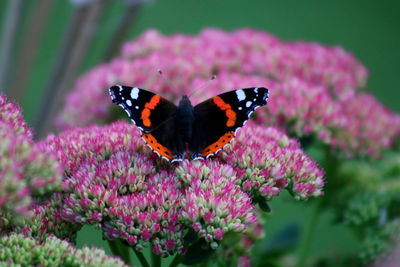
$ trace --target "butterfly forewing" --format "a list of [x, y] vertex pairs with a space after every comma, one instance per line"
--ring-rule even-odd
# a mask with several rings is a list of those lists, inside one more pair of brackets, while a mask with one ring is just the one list
[[192, 154], [192, 158], [204, 158], [213, 155], [227, 144], [234, 138], [236, 130], [243, 126], [255, 109], [266, 104], [268, 99], [268, 88], [258, 87], [256, 88], [246, 88], [232, 91], [221, 94], [207, 100], [199, 104], [194, 107], [195, 121], [193, 128], [193, 134], [191, 142], [189, 144], [189, 149]]
[[113, 103], [114, 103], [122, 107], [127, 113], [130, 118], [142, 132], [142, 137], [151, 148], [161, 156], [172, 161], [182, 152], [182, 146], [176, 138], [176, 130], [174, 117], [175, 117], [177, 106], [156, 94], [141, 88], [117, 85], [110, 88], [109, 90]]

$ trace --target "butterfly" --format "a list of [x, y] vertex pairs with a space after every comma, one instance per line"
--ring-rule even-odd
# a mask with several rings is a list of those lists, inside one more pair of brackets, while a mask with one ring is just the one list
[[269, 90], [263, 87], [247, 88], [226, 92], [213, 97], [193, 107], [187, 95], [182, 96], [178, 106], [155, 93], [139, 88], [120, 85], [114, 85], [109, 90], [112, 102], [123, 108], [136, 126], [140, 129], [142, 137], [149, 147], [161, 157], [171, 162], [181, 161], [185, 158], [186, 152], [190, 151], [192, 160], [210, 158], [232, 141], [238, 129], [242, 127], [255, 109], [266, 104], [269, 96]]

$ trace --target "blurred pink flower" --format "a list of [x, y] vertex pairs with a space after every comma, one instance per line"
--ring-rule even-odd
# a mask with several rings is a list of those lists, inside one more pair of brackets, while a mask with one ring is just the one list
[[59, 239], [51, 235], [45, 240], [38, 240], [26, 235], [13, 233], [5, 236], [0, 236], [0, 261], [2, 266], [93, 266], [106, 267], [110, 266], [123, 267], [131, 266], [124, 263], [120, 258], [108, 256], [103, 249], [100, 249], [93, 247], [92, 248], [85, 246], [79, 249], [64, 240]]
[[0, 147], [0, 229], [5, 229], [11, 227], [16, 223], [32, 215], [32, 208], [37, 198], [43, 199], [48, 194], [61, 190], [62, 169], [49, 152], [44, 152], [41, 147], [32, 141], [32, 132], [28, 127], [22, 116], [20, 108], [15, 104], [8, 102], [4, 95], [0, 95], [0, 138], [1, 142]]
[[239, 267], [251, 267], [252, 265], [251, 266], [251, 261], [250, 256], [246, 255], [245, 256], [241, 256], [239, 259], [238, 264]]
[[[200, 86], [214, 74], [219, 75], [217, 79], [191, 99], [195, 103], [225, 91], [247, 87], [262, 86], [269, 88], [271, 93], [268, 107], [257, 113], [259, 123], [277, 126], [291, 135], [298, 137], [314, 136], [331, 147], [341, 150], [345, 156], [366, 155], [378, 156], [382, 150], [391, 146], [400, 133], [400, 118], [384, 107], [370, 95], [358, 92], [366, 84], [367, 70], [353, 56], [339, 47], [327, 47], [315, 43], [297, 42], [285, 42], [267, 33], [248, 29], [239, 30], [229, 33], [214, 29], [206, 29], [197, 36], [179, 35], [165, 36], [154, 30], [149, 30], [137, 39], [124, 45], [121, 56], [107, 64], [103, 64], [93, 69], [78, 80], [73, 91], [67, 97], [66, 104], [56, 123], [63, 129], [95, 123], [109, 122], [113, 117], [111, 111], [111, 102], [106, 89], [115, 84], [120, 84], [137, 86], [157, 92], [168, 99], [174, 100]], [[156, 76], [156, 70], [161, 68], [168, 82]]]
[[27, 140], [31, 141], [33, 134], [32, 132], [23, 118], [22, 111], [18, 105], [7, 100], [6, 96], [0, 93], [0, 122], [4, 123], [10, 127], [16, 134], [25, 136]]
[[296, 197], [302, 199], [322, 194], [323, 173], [311, 159], [300, 150], [299, 144], [274, 128], [267, 128], [249, 123], [238, 133], [230, 148], [225, 149], [215, 160], [193, 161], [186, 160], [179, 164], [172, 165], [160, 159], [143, 143], [138, 130], [131, 124], [120, 122], [109, 126], [81, 128], [66, 131], [57, 136], [51, 135], [39, 144], [56, 155], [65, 168], [66, 174], [64, 185], [66, 192], [61, 213], [65, 220], [79, 224], [101, 224], [105, 235], [109, 239], [122, 238], [138, 250], [150, 245], [155, 253], [166, 256], [176, 252], [182, 253], [186, 250], [183, 240], [185, 231], [191, 229], [206, 241], [212, 248], [216, 248], [226, 232], [242, 232], [257, 221], [252, 198], [259, 197], [269, 200], [285, 188], [293, 192]]
[[11, 230], [14, 232], [22, 233], [27, 236], [33, 237], [38, 240], [44, 241], [50, 236], [54, 235], [64, 240], [75, 241], [77, 233], [82, 226], [82, 224], [67, 221], [61, 216], [63, 213], [63, 208], [64, 194], [57, 192], [52, 195], [51, 199], [45, 201], [41, 203], [34, 204], [32, 207], [32, 216], [26, 219], [19, 225], [15, 225]]

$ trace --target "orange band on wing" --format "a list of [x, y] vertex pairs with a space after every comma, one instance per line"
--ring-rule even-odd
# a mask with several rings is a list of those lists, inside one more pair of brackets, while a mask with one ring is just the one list
[[225, 110], [225, 113], [228, 119], [226, 123], [227, 128], [228, 127], [232, 127], [235, 125], [236, 121], [236, 112], [232, 109], [230, 104], [225, 103], [221, 97], [217, 96], [216, 96], [212, 98], [214, 103], [222, 110]]
[[234, 137], [234, 133], [233, 132], [229, 132], [227, 133], [226, 133], [215, 142], [205, 148], [202, 152], [203, 156], [205, 157], [211, 154], [213, 154], [218, 150], [222, 148], [231, 141]]
[[154, 95], [150, 100], [149, 102], [145, 104], [144, 108], [141, 114], [141, 118], [144, 126], [149, 127], [151, 126], [151, 122], [149, 118], [151, 114], [151, 110], [152, 110], [157, 106], [160, 101], [160, 97], [158, 95]]
[[172, 160], [174, 158], [173, 155], [172, 151], [171, 151], [167, 148], [159, 143], [154, 136], [150, 133], [142, 133], [142, 136], [149, 146], [161, 156], [167, 158], [168, 160]]

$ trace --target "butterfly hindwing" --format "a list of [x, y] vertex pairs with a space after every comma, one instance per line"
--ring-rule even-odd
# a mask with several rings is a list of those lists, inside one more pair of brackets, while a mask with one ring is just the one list
[[122, 107], [127, 113], [130, 118], [142, 132], [142, 137], [151, 148], [161, 156], [171, 161], [176, 160], [180, 160], [181, 156], [180, 154], [184, 152], [183, 146], [176, 138], [175, 115], [177, 110], [177, 106], [156, 94], [140, 88], [118, 85], [110, 87], [109, 91], [113, 102], [114, 103]]
[[227, 144], [234, 138], [236, 130], [243, 126], [255, 109], [266, 104], [268, 97], [268, 88], [258, 87], [256, 88], [245, 88], [224, 93], [213, 97], [199, 104], [194, 107], [195, 121], [193, 128], [193, 134], [191, 142], [189, 144], [189, 149], [192, 154], [192, 158], [204, 158], [213, 155]]

